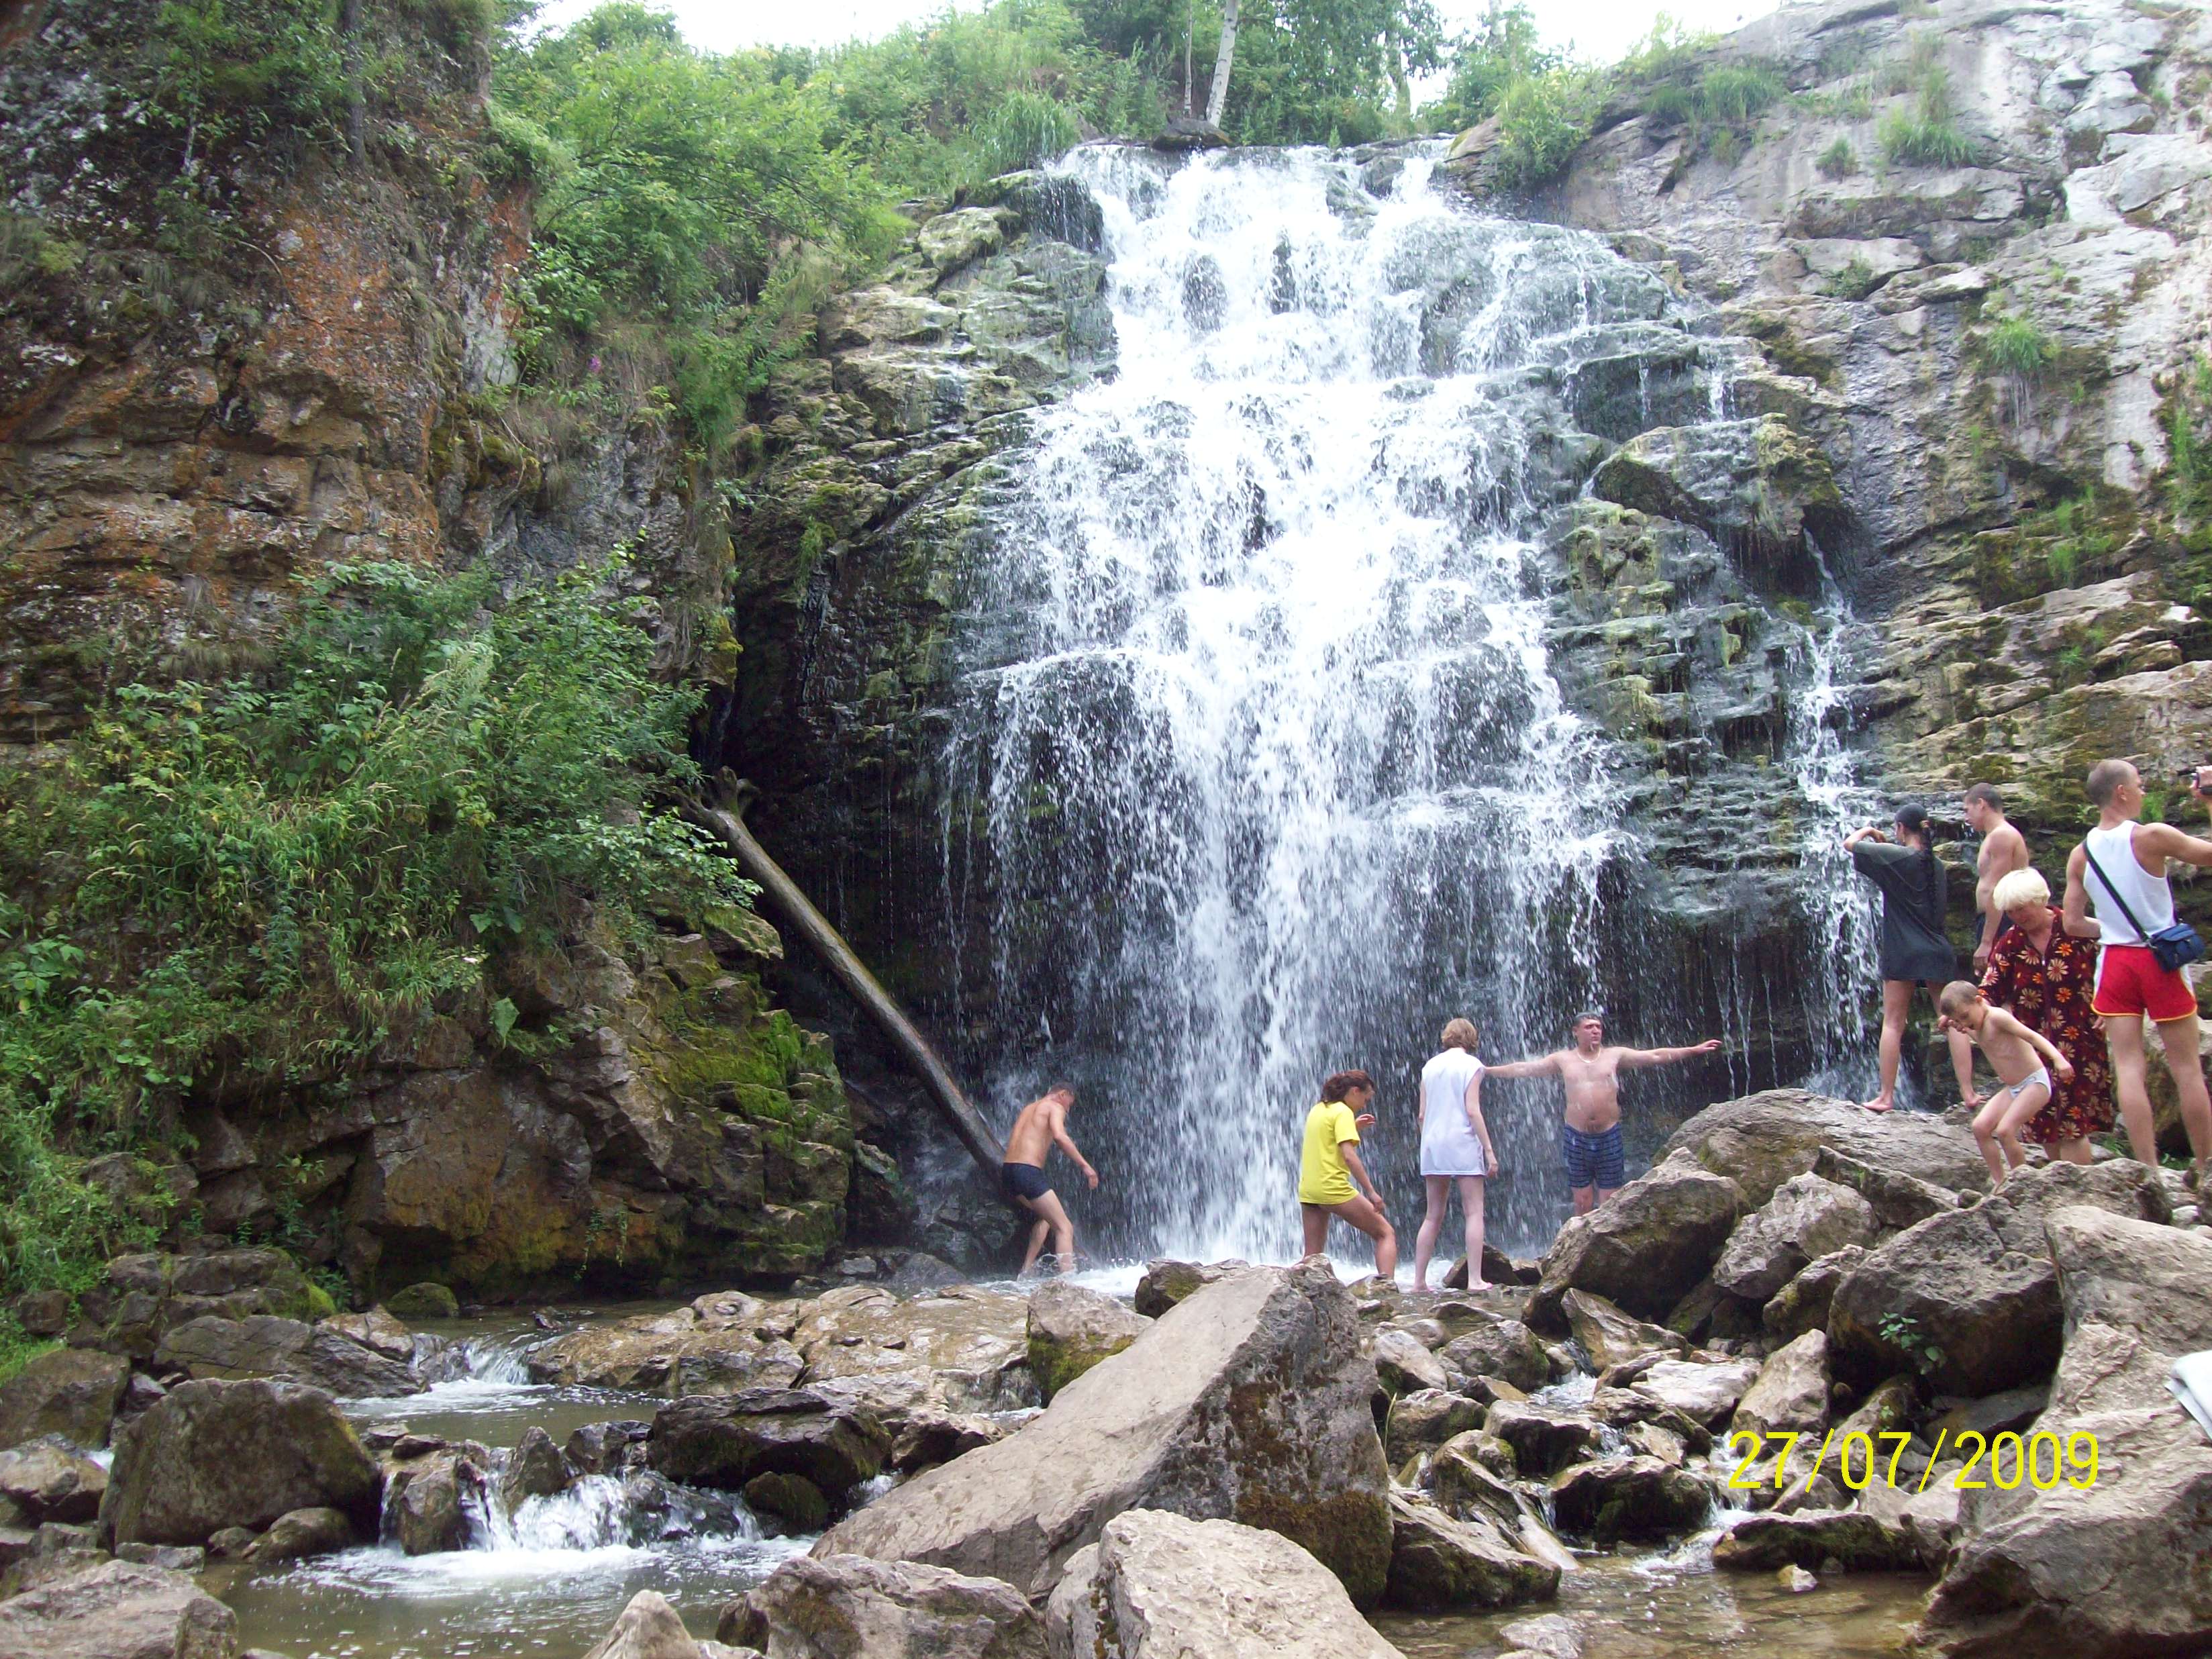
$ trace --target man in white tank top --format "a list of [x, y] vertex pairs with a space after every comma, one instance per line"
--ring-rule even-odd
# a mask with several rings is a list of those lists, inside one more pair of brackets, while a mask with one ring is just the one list
[[[2063, 911], [2064, 929], [2071, 936], [2100, 939], [2102, 947], [2092, 1006], [2104, 1025], [2114, 1068], [2118, 1110], [2136, 1158], [2156, 1168], [2155, 1134], [2146, 1083], [2145, 1015], [2157, 1024], [2194, 1159], [2200, 1190], [2212, 1148], [2212, 1109], [2200, 1056], [2195, 992], [2182, 971], [2160, 966], [2144, 938], [2172, 924], [2175, 911], [2166, 872], [2168, 859], [2212, 868], [2212, 844], [2164, 823], [2141, 824], [2145, 797], [2139, 774], [2131, 763], [2115, 759], [2099, 762], [2087, 774], [2087, 792], [2100, 811], [2100, 822], [2069, 856]], [[2203, 803], [2212, 768], [2194, 775], [2191, 793]]]

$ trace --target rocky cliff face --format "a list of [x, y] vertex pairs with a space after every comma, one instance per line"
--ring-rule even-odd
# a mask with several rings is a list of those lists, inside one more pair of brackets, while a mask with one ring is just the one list
[[[1882, 781], [1899, 793], [1946, 797], [1978, 778], [2004, 786], [2041, 857], [2082, 819], [2081, 774], [2105, 755], [2135, 756], [2148, 772], [2212, 756], [2208, 526], [2178, 501], [2174, 422], [2204, 419], [2197, 376], [2212, 320], [2212, 248], [2203, 234], [2212, 185], [2205, 90], [2212, 82], [2212, 25], [2200, 9], [2087, 1], [2063, 6], [1915, 5], [1874, 3], [1789, 8], [1729, 39], [1718, 58], [1771, 64], [1790, 89], [1742, 143], [1711, 145], [1680, 123], [1620, 104], [1535, 210], [1599, 231], [1717, 307], [1726, 328], [1759, 341], [1771, 370], [1758, 396], [1832, 463], [1842, 515], [1820, 538], [1868, 629], [1850, 707], [1871, 731]], [[1884, 118], [1912, 112], [1931, 75], [1944, 76], [1970, 165], [1917, 165], [1884, 152]], [[1480, 143], [1462, 143], [1461, 165], [1480, 179]]]
[[[508, 297], [531, 234], [528, 189], [513, 182], [483, 112], [489, 55], [467, 6], [362, 7], [365, 46], [383, 64], [357, 152], [274, 131], [216, 144], [155, 111], [157, 5], [20, 0], [0, 7], [0, 741], [14, 763], [70, 734], [110, 686], [142, 675], [214, 677], [253, 665], [259, 637], [305, 580], [340, 562], [386, 560], [425, 565], [485, 560], [520, 576], [629, 549], [629, 580], [648, 600], [670, 670], [726, 679], [732, 663], [726, 598], [732, 557], [721, 508], [664, 423], [545, 436], [514, 416], [500, 392], [516, 378]], [[526, 1042], [503, 1042], [480, 1006], [450, 1007], [388, 1042], [367, 1073], [309, 1079], [270, 1098], [198, 1093], [182, 1103], [180, 1159], [158, 1183], [209, 1233], [276, 1237], [373, 1289], [428, 1276], [495, 1295], [568, 1277], [632, 1285], [688, 1275], [785, 1277], [819, 1267], [846, 1240], [898, 1231], [908, 1204], [892, 1160], [859, 1141], [829, 1045], [774, 1005], [761, 976], [781, 949], [766, 924], [742, 914], [678, 925], [641, 952], [591, 937], [501, 969]], [[104, 1172], [121, 1189], [146, 1184], [126, 1158]]]

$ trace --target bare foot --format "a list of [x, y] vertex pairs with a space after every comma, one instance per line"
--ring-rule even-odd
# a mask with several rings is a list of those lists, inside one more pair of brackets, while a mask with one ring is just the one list
[[1468, 1290], [1471, 1292], [1478, 1292], [1484, 1291], [1494, 1287], [1490, 1282], [1479, 1279], [1470, 1281]]
[[1878, 1097], [1862, 1103], [1863, 1109], [1876, 1113], [1886, 1113], [1893, 1109], [1893, 1101], [1887, 1097]]
[[1429, 1293], [1429, 1288], [1425, 1283], [1416, 1280], [1411, 1288], [1414, 1294], [1425, 1294]]

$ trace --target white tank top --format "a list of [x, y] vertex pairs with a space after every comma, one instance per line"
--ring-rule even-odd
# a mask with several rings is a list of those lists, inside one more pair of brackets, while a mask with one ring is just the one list
[[2084, 881], [2100, 926], [2101, 942], [2109, 945], [2140, 945], [2147, 942], [2144, 934], [2131, 926], [2112, 898], [2114, 887], [2142, 927], [2154, 933], [2173, 925], [2174, 915], [2171, 887], [2165, 875], [2151, 876], [2136, 858], [2132, 843], [2136, 825], [2129, 823], [2112, 829], [2094, 828], [2088, 831], [2084, 844], [2097, 860], [2097, 868], [2084, 868]]

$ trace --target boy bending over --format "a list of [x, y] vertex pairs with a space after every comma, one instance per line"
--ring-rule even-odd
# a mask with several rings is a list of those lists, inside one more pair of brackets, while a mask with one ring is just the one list
[[1939, 1028], [1962, 1031], [1975, 1039], [2002, 1085], [1978, 1109], [1972, 1121], [1972, 1130], [1997, 1185], [2026, 1160], [2017, 1132], [2051, 1101], [2053, 1073], [2063, 1083], [2073, 1080], [2072, 1063], [2047, 1039], [2003, 1009], [1988, 1005], [1978, 986], [1955, 980], [1946, 986], [1938, 998]]

